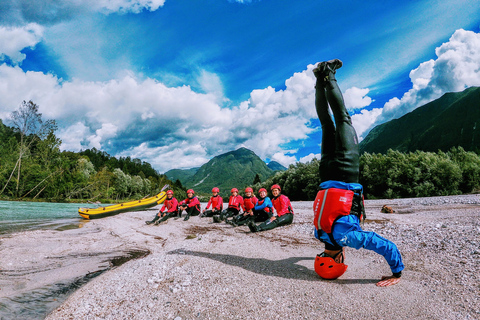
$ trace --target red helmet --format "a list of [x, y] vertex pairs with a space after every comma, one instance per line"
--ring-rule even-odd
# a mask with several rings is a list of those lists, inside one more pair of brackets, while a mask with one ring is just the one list
[[247, 187], [245, 190], [245, 192], [249, 192], [253, 193], [253, 189], [251, 187]]
[[238, 189], [236, 188], [232, 188], [231, 191], [231, 193], [236, 192], [238, 193]]
[[315, 271], [321, 278], [331, 280], [336, 279], [345, 273], [348, 266], [343, 263], [339, 263], [335, 262], [333, 258], [325, 255], [326, 254], [320, 254], [316, 256], [314, 266]]
[[165, 193], [168, 195], [173, 195], [174, 194], [173, 190], [169, 190]]
[[195, 194], [195, 193], [193, 189], [188, 189], [187, 191], [187, 195], [189, 193]]
[[215, 187], [212, 189], [212, 193], [219, 193], [219, 188], [217, 187]]
[[281, 192], [281, 188], [278, 184], [274, 184], [273, 186], [272, 184], [271, 190], [275, 189], [279, 189]]
[[261, 188], [259, 191], [260, 194], [262, 191], [266, 192], [268, 191], [264, 188]]

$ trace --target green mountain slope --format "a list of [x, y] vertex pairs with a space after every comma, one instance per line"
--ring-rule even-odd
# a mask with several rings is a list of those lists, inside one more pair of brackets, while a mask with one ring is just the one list
[[374, 128], [360, 144], [360, 151], [372, 153], [386, 153], [389, 148], [403, 152], [413, 152], [418, 150], [435, 152], [439, 150], [446, 151], [455, 146], [461, 146], [468, 151], [478, 151], [480, 147], [480, 87], [471, 87], [462, 92], [445, 94], [438, 99], [416, 109], [398, 119], [392, 120]]
[[213, 187], [219, 187], [221, 191], [222, 196], [228, 195], [231, 188], [235, 187], [241, 190], [252, 183], [257, 173], [262, 181], [270, 177], [274, 172], [253, 152], [245, 148], [240, 149], [223, 154], [215, 157], [199, 168], [196, 173], [185, 181], [184, 185], [189, 188], [193, 188], [197, 192], [206, 193], [210, 193]]
[[169, 180], [174, 181], [179, 180], [182, 184], [183, 185], [190, 179], [194, 176], [197, 171], [198, 171], [199, 167], [195, 167], [197, 168], [185, 169], [173, 169], [166, 172], [165, 173], [165, 174]]
[[284, 171], [288, 169], [279, 163], [275, 161], [270, 161], [267, 166], [269, 168], [274, 171]]

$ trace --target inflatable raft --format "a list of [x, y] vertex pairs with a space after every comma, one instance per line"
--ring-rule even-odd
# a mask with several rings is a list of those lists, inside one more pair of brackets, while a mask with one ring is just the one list
[[152, 197], [146, 198], [139, 200], [131, 201], [113, 205], [101, 207], [93, 208], [79, 208], [78, 212], [81, 217], [85, 219], [94, 219], [101, 218], [114, 215], [125, 212], [132, 211], [138, 211], [153, 207], [164, 202], [166, 198], [166, 191], [161, 191], [160, 193]]

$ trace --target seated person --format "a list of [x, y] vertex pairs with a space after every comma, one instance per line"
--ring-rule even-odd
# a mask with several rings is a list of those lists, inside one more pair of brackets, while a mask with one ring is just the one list
[[261, 231], [270, 230], [277, 227], [287, 225], [293, 223], [293, 217], [294, 213], [289, 198], [286, 196], [281, 194], [281, 188], [278, 184], [274, 184], [271, 188], [273, 196], [272, 203], [273, 207], [276, 212], [276, 216], [272, 216], [261, 224], [257, 225], [252, 221], [248, 222], [248, 226], [251, 232], [257, 232]]
[[213, 222], [220, 222], [230, 217], [233, 217], [239, 214], [240, 210], [243, 205], [243, 198], [239, 195], [238, 194], [238, 189], [236, 188], [232, 188], [231, 191], [231, 195], [229, 199], [228, 208], [220, 213], [220, 215], [214, 215], [213, 218]]
[[168, 190], [166, 193], [167, 197], [158, 213], [158, 214], [155, 215], [154, 219], [150, 221], [146, 221], [147, 226], [148, 225], [153, 224], [157, 225], [171, 217], [173, 217], [177, 215], [178, 207], [178, 203], [177, 199], [173, 197], [174, 193], [173, 190]]
[[271, 200], [267, 195], [267, 191], [264, 187], [259, 190], [259, 197], [258, 202], [255, 206], [253, 210], [253, 214], [254, 222], [263, 222], [272, 217], [273, 215], [273, 205]]
[[253, 189], [249, 187], [248, 186], [245, 190], [245, 197], [243, 198], [244, 204], [242, 207], [243, 209], [243, 214], [241, 214], [237, 215], [234, 219], [230, 220], [226, 220], [226, 222], [234, 226], [238, 226], [246, 224], [253, 215], [253, 210], [258, 201], [258, 200], [253, 194]]
[[[223, 209], [223, 200], [221, 196], [219, 194], [219, 188], [215, 187], [212, 190], [212, 196], [208, 202], [206, 207], [203, 211], [202, 215], [199, 217], [211, 217], [216, 214], [220, 214]], [[212, 209], [208, 210], [211, 205]]]
[[184, 209], [188, 213], [184, 219], [184, 221], [185, 221], [189, 220], [190, 216], [196, 216], [200, 214], [200, 202], [196, 196], [194, 196], [194, 191], [193, 189], [189, 189], [188, 191], [187, 189], [187, 199], [183, 200], [179, 205], [179, 207], [178, 214], [180, 218]]

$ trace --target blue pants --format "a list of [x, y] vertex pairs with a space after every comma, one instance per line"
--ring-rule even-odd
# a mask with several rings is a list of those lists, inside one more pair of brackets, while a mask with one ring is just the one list
[[[391, 269], [392, 273], [396, 273], [402, 271], [404, 268], [400, 252], [394, 243], [380, 236], [374, 232], [367, 231], [363, 231], [360, 226], [358, 217], [354, 215], [349, 215], [340, 218], [334, 223], [332, 233], [334, 239], [341, 247], [351, 247], [357, 249], [364, 248], [368, 250], [371, 250], [381, 255], [385, 258]], [[327, 233], [315, 230], [315, 237], [321, 241], [333, 245]]]

